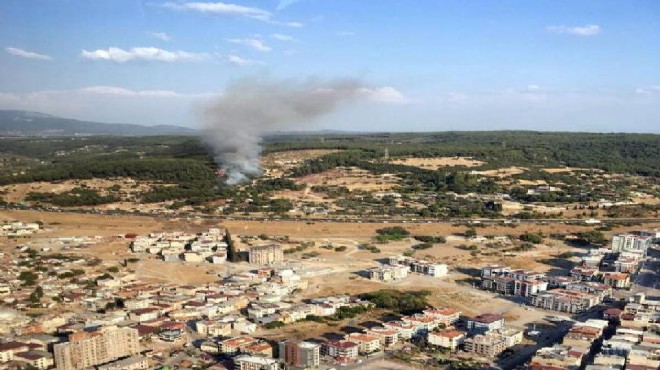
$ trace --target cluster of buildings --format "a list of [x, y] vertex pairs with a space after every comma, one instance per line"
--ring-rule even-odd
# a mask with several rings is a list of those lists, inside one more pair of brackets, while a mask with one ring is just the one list
[[448, 268], [446, 264], [439, 264], [404, 256], [393, 256], [388, 259], [388, 264], [368, 269], [367, 274], [370, 279], [386, 282], [398, 281], [406, 278], [410, 272], [416, 273], [429, 276], [438, 277], [445, 276], [448, 272]]
[[547, 276], [542, 273], [509, 268], [505, 266], [493, 265], [486, 266], [481, 269], [481, 287], [499, 294], [526, 297], [531, 305], [541, 308], [569, 313], [581, 313], [601, 303], [612, 295], [612, 289], [624, 289], [631, 286], [631, 274], [637, 271], [641, 262], [646, 258], [647, 252], [654, 240], [654, 236], [644, 232], [635, 234], [618, 234], [613, 236], [610, 248], [601, 248], [589, 250], [587, 255], [581, 257], [580, 265], [570, 270], [569, 276]]
[[604, 320], [598, 320], [590, 319], [585, 322], [576, 322], [569, 330], [560, 343], [553, 346], [539, 349], [529, 363], [528, 368], [532, 370], [562, 369], [567, 370], [585, 369], [590, 370], [621, 370], [625, 369], [636, 370], [657, 370], [660, 366], [660, 300], [647, 300], [644, 294], [640, 293], [630, 298], [623, 309], [615, 308], [610, 308], [603, 312]]
[[130, 245], [132, 252], [137, 253], [146, 253], [157, 255], [165, 261], [182, 261], [197, 263], [201, 262], [224, 263], [227, 258], [227, 245], [225, 241], [225, 231], [216, 228], [212, 228], [205, 232], [198, 234], [193, 234], [181, 232], [153, 233], [142, 236], [135, 236]]
[[16, 221], [16, 222], [3, 223], [0, 227], [0, 237], [16, 237], [27, 236], [33, 234], [37, 232], [41, 229], [41, 225], [38, 223], [25, 223]]

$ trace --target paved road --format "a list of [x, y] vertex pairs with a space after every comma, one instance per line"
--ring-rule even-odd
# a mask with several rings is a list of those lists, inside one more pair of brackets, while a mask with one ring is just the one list
[[[277, 216], [269, 217], [258, 217], [234, 215], [230, 216], [198, 214], [179, 215], [163, 214], [121, 212], [96, 210], [68, 209], [56, 209], [41, 207], [17, 206], [1, 206], [0, 210], [4, 209], [9, 210], [23, 210], [58, 213], [92, 214], [105, 215], [133, 215], [168, 219], [197, 218], [217, 220], [260, 221], [297, 222], [331, 222], [364, 223], [409, 223], [424, 224], [429, 223], [433, 224], [478, 223], [489, 225], [496, 224], [501, 224], [505, 221], [512, 221], [522, 224], [577, 224], [584, 225], [584, 220], [580, 219], [484, 219], [477, 218], [427, 219], [413, 217], [366, 218], [364, 217], [335, 217], [315, 218], [311, 217], [291, 218], [282, 218]], [[660, 222], [660, 218], [609, 218], [602, 220], [609, 223], [650, 222]]]

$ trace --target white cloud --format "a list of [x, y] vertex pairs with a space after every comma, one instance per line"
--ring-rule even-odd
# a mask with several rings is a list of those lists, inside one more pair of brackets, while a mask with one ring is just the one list
[[649, 85], [651, 86], [638, 87], [640, 88], [635, 89], [635, 93], [639, 95], [643, 95], [660, 94], [660, 85]]
[[277, 7], [277, 11], [282, 10], [302, 0], [280, 0]]
[[412, 101], [404, 96], [401, 92], [394, 88], [389, 86], [383, 86], [385, 87], [365, 88], [358, 89], [358, 93], [364, 95], [369, 99], [376, 102], [387, 103], [391, 103], [402, 104], [411, 103]]
[[110, 47], [106, 50], [100, 49], [92, 51], [82, 50], [81, 57], [92, 60], [104, 60], [122, 63], [133, 61], [157, 61], [166, 62], [189, 61], [198, 61], [207, 59], [208, 55], [204, 53], [194, 53], [182, 51], [169, 51], [153, 47], [137, 47], [126, 50], [115, 47]]
[[549, 26], [545, 29], [550, 32], [562, 34], [569, 34], [581, 36], [595, 36], [600, 34], [601, 30], [600, 26], [592, 24], [582, 26], [567, 26], [563, 25], [555, 26]]
[[235, 38], [227, 40], [232, 43], [244, 45], [252, 48], [256, 50], [264, 52], [268, 52], [272, 50], [272, 48], [264, 44], [261, 40], [254, 38]]
[[305, 25], [299, 22], [285, 22], [283, 23], [279, 23], [282, 25], [293, 28], [301, 28]]
[[147, 34], [149, 37], [163, 41], [170, 41], [172, 40], [171, 36], [164, 32], [148, 32]]
[[123, 122], [143, 124], [154, 124], [158, 123], [183, 124], [191, 122], [190, 109], [192, 105], [216, 96], [217, 92], [184, 93], [170, 90], [146, 89], [132, 89], [116, 86], [88, 86], [73, 89], [57, 90], [42, 90], [24, 93], [0, 92], [0, 109], [15, 109], [41, 112], [69, 118], [107, 122]]
[[293, 42], [297, 40], [288, 35], [277, 33], [270, 35], [271, 38], [279, 41], [288, 42]]
[[219, 2], [186, 2], [182, 3], [166, 2], [162, 6], [169, 9], [183, 11], [194, 11], [204, 13], [223, 15], [232, 15], [243, 16], [264, 21], [268, 21], [272, 18], [272, 13], [263, 9], [254, 7], [250, 7], [234, 4]]
[[261, 65], [264, 63], [260, 61], [243, 58], [239, 56], [232, 54], [227, 57], [227, 61], [231, 64], [238, 66], [245, 67], [243, 66]]
[[16, 56], [29, 59], [44, 60], [52, 60], [53, 58], [47, 55], [41, 54], [36, 53], [17, 48], [11, 47], [6, 47], [5, 49], [7, 53]]
[[356, 35], [355, 34], [355, 33], [351, 31], [340, 31], [336, 33], [336, 35], [344, 37], [348, 37]]

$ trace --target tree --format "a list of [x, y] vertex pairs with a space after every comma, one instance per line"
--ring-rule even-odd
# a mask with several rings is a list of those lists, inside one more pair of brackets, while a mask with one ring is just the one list
[[43, 289], [41, 286], [37, 286], [34, 290], [30, 295], [29, 297], [29, 301], [34, 304], [36, 304], [40, 302], [44, 295]]
[[225, 237], [225, 241], [228, 247], [228, 251], [227, 256], [229, 261], [233, 263], [239, 262], [241, 260], [240, 259], [233, 240], [229, 231], [227, 229]]
[[467, 238], [473, 238], [477, 236], [477, 232], [476, 232], [475, 228], [471, 227], [464, 232], [464, 236]]

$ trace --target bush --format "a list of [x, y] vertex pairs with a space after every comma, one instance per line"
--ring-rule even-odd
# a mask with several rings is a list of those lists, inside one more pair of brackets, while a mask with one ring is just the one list
[[412, 246], [411, 248], [415, 250], [422, 250], [429, 249], [433, 247], [433, 244], [429, 243], [420, 243], [422, 244], [417, 244]]
[[446, 238], [443, 236], [414, 236], [414, 239], [424, 243], [436, 243], [441, 244], [446, 243]]
[[543, 242], [543, 237], [540, 235], [532, 233], [527, 233], [520, 235], [519, 240], [535, 244], [539, 244]]
[[286, 325], [281, 321], [273, 321], [265, 324], [264, 323], [264, 328], [269, 329], [273, 329], [280, 328]]
[[426, 290], [402, 292], [397, 290], [387, 290], [381, 290], [374, 292], [363, 294], [359, 296], [362, 299], [368, 300], [379, 308], [391, 310], [397, 313], [406, 314], [416, 313], [428, 307], [427, 297], [432, 293], [430, 291]]
[[405, 229], [401, 227], [395, 226], [397, 227], [389, 227], [375, 230], [378, 235], [375, 239], [385, 241], [392, 240], [401, 240], [405, 238], [410, 235], [410, 232]]

